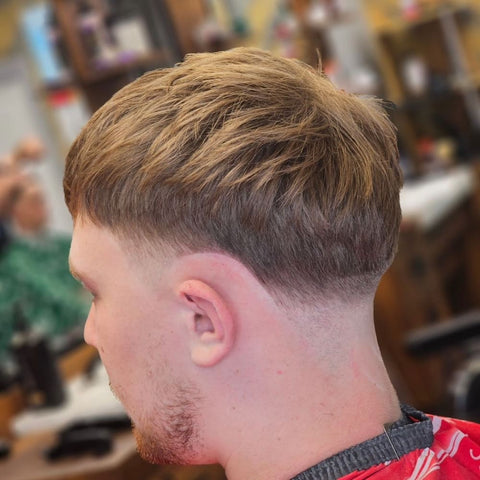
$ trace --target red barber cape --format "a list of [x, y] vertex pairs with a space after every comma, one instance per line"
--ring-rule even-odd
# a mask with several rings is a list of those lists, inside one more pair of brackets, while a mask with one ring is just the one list
[[480, 479], [480, 425], [464, 421], [428, 415], [432, 419], [434, 438], [434, 442], [430, 448], [416, 450], [404, 456], [398, 461], [389, 461], [360, 472], [354, 472], [345, 476], [340, 480], [362, 480], [366, 479], [381, 480], [470, 480]]

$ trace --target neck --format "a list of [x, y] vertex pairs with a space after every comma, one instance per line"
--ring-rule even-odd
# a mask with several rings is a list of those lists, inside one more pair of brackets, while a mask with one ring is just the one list
[[387, 374], [376, 345], [353, 345], [349, 350], [349, 361], [342, 367], [336, 363], [333, 370], [326, 373], [324, 365], [320, 366], [311, 359], [293, 357], [288, 359], [289, 368], [284, 370], [281, 381], [264, 381], [265, 392], [263, 404], [256, 399], [239, 419], [239, 428], [235, 430], [235, 444], [223, 462], [229, 480], [241, 480], [248, 478], [263, 480], [287, 480], [306, 469], [339, 452], [383, 433], [384, 424], [393, 423], [401, 417], [398, 400]]

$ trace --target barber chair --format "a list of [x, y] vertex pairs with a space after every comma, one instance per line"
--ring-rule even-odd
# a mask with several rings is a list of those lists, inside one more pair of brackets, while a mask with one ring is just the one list
[[452, 347], [461, 347], [464, 358], [457, 370], [452, 375], [448, 392], [451, 416], [480, 423], [480, 310], [474, 310], [450, 320], [419, 329], [415, 329], [407, 335], [405, 343], [407, 351], [416, 357], [424, 357], [442, 353]]

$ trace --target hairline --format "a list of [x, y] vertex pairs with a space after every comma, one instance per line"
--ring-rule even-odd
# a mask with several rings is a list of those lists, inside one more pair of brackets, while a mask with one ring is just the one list
[[[142, 268], [152, 265], [165, 264], [177, 258], [189, 255], [207, 253], [223, 255], [238, 262], [251, 273], [257, 281], [276, 301], [286, 312], [304, 310], [310, 306], [315, 310], [319, 304], [341, 302], [345, 304], [355, 304], [369, 297], [373, 298], [382, 274], [365, 274], [335, 279], [329, 282], [327, 288], [311, 285], [309, 289], [305, 289], [301, 292], [296, 289], [288, 289], [281, 285], [276, 285], [271, 282], [266, 282], [259, 278], [253, 267], [237, 256], [218, 246], [204, 244], [197, 247], [190, 247], [181, 242], [170, 240], [159, 234], [150, 236], [145, 230], [136, 235], [129, 234], [129, 226], [109, 226], [83, 208], [78, 211], [74, 219], [74, 224], [78, 221], [87, 221], [99, 228], [106, 229], [117, 241], [133, 266], [137, 268], [139, 258]], [[357, 286], [361, 278], [367, 280], [369, 285], [366, 289], [348, 287], [352, 279]]]

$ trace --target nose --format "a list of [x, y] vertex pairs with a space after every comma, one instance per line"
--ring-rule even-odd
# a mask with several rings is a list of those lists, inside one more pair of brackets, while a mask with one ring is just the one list
[[92, 305], [89, 312], [84, 328], [84, 339], [86, 343], [93, 346], [97, 349], [96, 340], [96, 331], [94, 317], [93, 312], [94, 306]]

